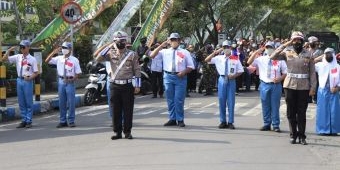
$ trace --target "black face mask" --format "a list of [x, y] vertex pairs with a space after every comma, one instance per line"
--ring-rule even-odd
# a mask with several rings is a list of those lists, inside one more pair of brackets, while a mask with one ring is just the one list
[[296, 52], [299, 53], [303, 50], [303, 44], [299, 42], [297, 42], [293, 44], [293, 47]]
[[314, 49], [315, 47], [316, 49], [316, 44], [315, 43], [311, 43], [310, 46], [310, 47]]
[[117, 42], [116, 44], [118, 49], [120, 49], [120, 50], [125, 48], [126, 47], [126, 43], [124, 42]]
[[325, 58], [327, 62], [331, 63], [333, 61], [333, 57], [332, 54], [326, 54]]

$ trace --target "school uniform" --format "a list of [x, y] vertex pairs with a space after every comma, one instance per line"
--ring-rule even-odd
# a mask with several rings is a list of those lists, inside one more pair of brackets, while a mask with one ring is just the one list
[[323, 61], [318, 63], [315, 65], [316, 71], [319, 76], [319, 83], [317, 103], [316, 124], [316, 134], [326, 134], [330, 135], [333, 134], [340, 133], [340, 92], [331, 93], [330, 89], [333, 87], [340, 87], [340, 65], [337, 64], [336, 59], [333, 53], [333, 59], [332, 63], [328, 63], [324, 58]]
[[[74, 81], [70, 81], [70, 79], [74, 78], [77, 74], [81, 74], [82, 72], [79, 64], [79, 60], [73, 56], [70, 56], [66, 59], [64, 55], [60, 55], [51, 59], [48, 64], [56, 65], [57, 67], [58, 81], [58, 92], [59, 100], [60, 120], [60, 124], [74, 124], [75, 122], [75, 83]], [[68, 109], [68, 117], [67, 114], [67, 107]]]
[[266, 55], [255, 59], [251, 66], [257, 67], [259, 71], [259, 79], [261, 80], [260, 87], [260, 95], [262, 106], [262, 112], [263, 116], [264, 126], [262, 130], [269, 130], [272, 124], [274, 130], [279, 131], [280, 119], [279, 112], [281, 95], [282, 93], [282, 86], [281, 82], [274, 83], [273, 81], [275, 78], [279, 79], [284, 75], [282, 74], [287, 74], [287, 66], [285, 60], [271, 60], [268, 55]]
[[184, 102], [186, 94], [187, 80], [187, 74], [183, 77], [178, 77], [177, 74], [183, 71], [188, 68], [194, 69], [194, 65], [190, 54], [187, 50], [179, 48], [176, 49], [172, 48], [167, 49], [163, 49], [157, 54], [162, 58], [163, 64], [164, 75], [163, 76], [164, 84], [168, 107], [169, 117], [169, 121], [175, 122], [176, 121], [180, 123], [184, 126]]
[[10, 61], [8, 62], [16, 65], [17, 74], [18, 76], [17, 81], [17, 85], [16, 87], [21, 118], [23, 124], [32, 124], [33, 108], [32, 110], [33, 104], [33, 80], [25, 80], [24, 77], [28, 77], [33, 75], [33, 74], [38, 72], [38, 68], [36, 59], [32, 56], [29, 53], [27, 56], [23, 56], [23, 54], [16, 54], [18, 55], [9, 56], [8, 60]]
[[[216, 65], [217, 72], [219, 73], [218, 84], [218, 92], [219, 104], [220, 120], [221, 124], [233, 124], [234, 122], [234, 113], [235, 101], [236, 83], [236, 79], [228, 79], [228, 75], [233, 75], [239, 73], [243, 73], [244, 71], [243, 67], [240, 61], [237, 56], [233, 56], [227, 57], [224, 55], [217, 55], [211, 59], [211, 63]], [[228, 106], [228, 120], [227, 122], [226, 115], [226, 103]]]

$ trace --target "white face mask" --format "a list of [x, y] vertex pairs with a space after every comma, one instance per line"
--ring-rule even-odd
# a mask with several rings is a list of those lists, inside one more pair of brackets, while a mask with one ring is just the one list
[[274, 51], [274, 49], [266, 49], [265, 52], [267, 55], [271, 55]]
[[231, 54], [231, 50], [229, 49], [224, 49], [223, 51], [226, 56], [230, 56]]
[[62, 54], [65, 55], [69, 54], [70, 50], [68, 49], [62, 49]]

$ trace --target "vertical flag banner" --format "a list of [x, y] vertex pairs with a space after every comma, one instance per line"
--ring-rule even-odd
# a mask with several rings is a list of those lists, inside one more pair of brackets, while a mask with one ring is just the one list
[[146, 20], [141, 29], [132, 46], [132, 49], [137, 49], [137, 48], [140, 44], [139, 39], [142, 37], [147, 37], [147, 46], [151, 46], [158, 32], [159, 31], [169, 15], [170, 14], [173, 3], [174, 0], [157, 0]]
[[123, 9], [119, 14], [114, 20], [106, 31], [101, 37], [96, 45], [96, 49], [112, 41], [112, 36], [115, 31], [122, 30], [126, 25], [129, 21], [140, 8], [144, 0], [129, 0], [126, 4]]
[[[64, 21], [60, 15], [52, 21], [38, 34], [36, 38], [32, 40], [32, 45], [34, 46], [38, 46], [46, 51], [51, 51], [54, 45], [60, 43], [69, 36], [70, 30], [70, 25]], [[79, 4], [83, 11], [83, 15], [79, 21], [74, 24], [74, 30], [78, 30], [83, 26], [90, 20], [94, 19], [96, 17], [103, 11], [107, 8], [111, 6], [116, 2], [119, 0], [78, 0], [75, 2]]]

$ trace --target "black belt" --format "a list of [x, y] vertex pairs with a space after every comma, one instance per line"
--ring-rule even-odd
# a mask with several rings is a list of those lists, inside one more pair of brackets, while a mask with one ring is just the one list
[[180, 72], [173, 72], [163, 71], [168, 74], [176, 75]]
[[66, 77], [62, 76], [59, 76], [59, 78], [64, 79], [73, 79], [75, 77], [71, 76]]
[[[17, 78], [23, 79], [26, 77], [19, 77]], [[28, 78], [31, 76], [26, 76]]]
[[277, 84], [281, 82], [276, 83], [272, 82], [265, 82], [261, 80], [262, 83], [269, 84]]

